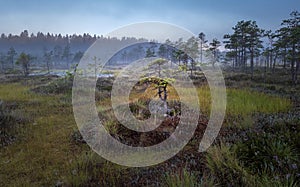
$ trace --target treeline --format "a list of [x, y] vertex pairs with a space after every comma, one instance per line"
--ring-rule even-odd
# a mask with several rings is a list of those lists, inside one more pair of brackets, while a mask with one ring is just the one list
[[[200, 46], [199, 43], [199, 38], [195, 37], [192, 37], [184, 41], [181, 37], [176, 41], [171, 41], [168, 39], [163, 43], [151, 42], [147, 42], [135, 44], [123, 49], [117, 53], [109, 60], [108, 65], [112, 65], [127, 64], [140, 59], [143, 58], [157, 57], [169, 60], [173, 63], [177, 64], [180, 69], [185, 71], [189, 71], [192, 78], [196, 70], [200, 70], [199, 64], [204, 59], [205, 62], [208, 62], [214, 65], [216, 61], [213, 54], [217, 51], [217, 47], [212, 45], [212, 44]], [[203, 49], [200, 53], [199, 49]], [[200, 58], [201, 55], [202, 60]]]
[[[286, 68], [290, 68], [292, 84], [297, 84], [300, 65], [300, 13], [297, 11], [293, 11], [288, 19], [284, 19], [281, 24], [281, 28], [275, 31], [267, 30], [260, 28], [255, 21], [250, 20], [246, 21], [240, 21], [232, 28], [234, 33], [225, 34], [223, 43], [227, 53], [219, 50], [222, 42], [217, 39], [208, 42], [204, 33], [202, 32], [196, 37], [192, 37], [185, 41], [182, 39], [175, 41], [166, 40], [164, 44], [160, 44], [143, 39], [129, 38], [108, 38], [101, 36], [92, 36], [88, 34], [78, 35], [68, 35], [62, 36], [61, 34], [55, 35], [49, 33], [45, 34], [40, 32], [35, 35], [29, 33], [25, 30], [19, 35], [8, 35], [2, 34], [0, 38], [0, 72], [5, 73], [10, 73], [18, 69], [29, 69], [29, 66], [41, 67], [50, 71], [51, 68], [60, 68], [69, 69], [73, 65], [79, 62], [85, 51], [97, 40], [110, 46], [124, 44], [129, 44], [138, 42], [140, 43], [122, 50], [111, 59], [110, 64], [126, 64], [144, 57], [159, 57], [166, 58], [178, 64], [181, 68], [191, 72], [191, 76], [200, 63], [211, 63], [213, 67], [217, 63], [223, 63], [230, 66], [234, 69], [238, 69], [250, 73], [252, 78], [256, 67], [265, 67], [265, 72], [268, 70], [274, 72], [277, 67]], [[24, 60], [20, 60], [21, 54], [27, 65], [22, 67]], [[26, 59], [23, 55], [27, 55]], [[185, 52], [188, 52], [188, 56]], [[18, 65], [17, 69], [15, 65]]]
[[[250, 73], [253, 78], [254, 66], [263, 66], [267, 69], [271, 69], [273, 73], [276, 66], [280, 65], [284, 68], [290, 67], [291, 73], [291, 79], [294, 84], [297, 84], [297, 75], [299, 71], [300, 63], [300, 14], [298, 11], [294, 11], [290, 14], [290, 18], [283, 20], [281, 24], [281, 28], [275, 31], [260, 29], [255, 21], [239, 21], [233, 28], [233, 34], [226, 34], [224, 37], [225, 48], [229, 50], [227, 54], [228, 59], [232, 62], [232, 66], [236, 68], [241, 68], [245, 70], [249, 63], [250, 65]], [[267, 41], [264, 44], [263, 40]]]
[[96, 39], [103, 38], [103, 36], [97, 37], [96, 35], [92, 36], [90, 34], [76, 35], [77, 34], [71, 35], [51, 34], [49, 33], [45, 34], [41, 32], [36, 33], [38, 34], [30, 33], [26, 30], [25, 30], [19, 34], [21, 35], [14, 35], [10, 34], [6, 35], [2, 32], [0, 39], [0, 51], [4, 52], [9, 50], [11, 47], [19, 53], [23, 52], [30, 53], [36, 55], [41, 54], [45, 50], [51, 50], [58, 47], [63, 48], [68, 45], [72, 48], [72, 52], [82, 51], [88, 48]]
[[71, 35], [51, 34], [49, 33], [45, 34], [39, 31], [37, 34], [31, 33], [29, 36], [29, 31], [25, 30], [19, 34], [21, 35], [14, 35], [10, 34], [6, 35], [7, 34], [2, 33], [0, 39], [0, 50], [3, 54], [3, 52], [7, 52], [10, 48], [14, 48], [15, 51], [19, 53], [24, 52], [29, 53], [33, 55], [38, 55], [47, 50], [59, 50], [60, 47], [63, 52], [64, 47], [68, 46], [70, 47], [70, 51], [74, 53], [78, 51], [85, 51], [92, 44], [97, 40], [99, 40], [102, 42], [109, 42], [111, 43], [123, 41], [138, 41], [138, 39], [131, 37], [124, 37], [121, 39], [93, 35], [93, 36], [87, 33], [80, 35], [75, 34]]
[[[109, 62], [110, 65], [118, 65], [127, 64], [138, 59], [150, 57], [159, 57], [166, 58], [177, 64], [182, 68], [191, 71], [191, 75], [194, 69], [195, 71], [199, 55], [199, 43], [198, 38], [192, 37], [185, 41], [181, 38], [177, 41], [166, 40], [165, 44], [160, 44], [154, 41], [149, 41], [144, 39], [128, 38], [124, 37], [120, 39], [116, 38], [110, 38], [91, 36], [87, 34], [82, 36], [80, 35], [66, 36], [37, 33], [37, 35], [32, 34], [28, 37], [28, 31], [24, 31], [19, 35], [12, 36], [12, 35], [7, 36], [3, 34], [2, 35], [0, 46], [5, 49], [0, 54], [0, 72], [5, 73], [22, 73], [27, 76], [31, 70], [39, 69], [48, 71], [49, 74], [52, 69], [69, 69], [75, 66], [80, 60], [85, 52], [96, 40], [109, 46], [118, 46], [126, 44], [137, 43], [126, 48], [117, 53]], [[201, 50], [201, 56], [206, 52]], [[189, 56], [184, 52], [188, 52], [190, 56]], [[91, 57], [91, 63], [94, 57]], [[7, 49], [8, 46], [12, 46], [11, 47]]]
[[127, 44], [139, 41], [146, 41], [143, 39], [138, 39], [131, 37], [124, 37], [120, 39], [100, 36], [91, 36], [90, 34], [76, 35], [77, 34], [71, 35], [51, 34], [49, 33], [45, 34], [39, 31], [36, 35], [32, 33], [29, 36], [29, 32], [26, 30], [17, 35], [8, 34], [10, 35], [1, 34], [0, 41], [0, 72], [5, 73], [11, 73], [15, 72], [22, 67], [16, 63], [20, 55], [24, 53], [25, 54], [31, 56], [29, 65], [33, 66], [45, 68], [50, 69], [50, 65], [53, 68], [58, 68], [69, 69], [73, 65], [79, 62], [84, 52], [97, 40], [101, 42], [110, 44], [111, 45], [123, 43]]

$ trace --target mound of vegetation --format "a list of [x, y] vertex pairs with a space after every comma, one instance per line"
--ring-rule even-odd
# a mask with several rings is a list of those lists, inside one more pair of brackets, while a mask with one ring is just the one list
[[68, 76], [63, 78], [57, 79], [48, 83], [44, 85], [39, 86], [32, 89], [33, 92], [41, 94], [70, 94], [72, 90], [73, 82], [73, 76]]
[[11, 144], [17, 139], [18, 127], [22, 124], [28, 122], [28, 119], [20, 113], [18, 112], [17, 108], [17, 104], [13, 102], [14, 103], [8, 103], [1, 100], [0, 101], [0, 147], [6, 146]]
[[[53, 95], [60, 94], [71, 94], [73, 84], [74, 76], [72, 73], [68, 73], [67, 71], [67, 75], [65, 77], [52, 80], [45, 81], [45, 83], [44, 84], [40, 84], [36, 87], [32, 89], [31, 90], [36, 93], [43, 94], [55, 94]], [[98, 90], [105, 91], [109, 91], [112, 89], [113, 79], [114, 78], [99, 78], [96, 85], [96, 91], [100, 91]]]
[[221, 142], [219, 146], [213, 146], [206, 155], [206, 166], [208, 169], [208, 175], [212, 177], [214, 184], [219, 184], [223, 186], [295, 186], [299, 185], [300, 178], [300, 164], [299, 146], [300, 139], [299, 128], [300, 118], [299, 111], [293, 111], [293, 112], [274, 114], [267, 114], [261, 115], [253, 126], [245, 131], [240, 132], [245, 134], [243, 138], [238, 138], [233, 142]]

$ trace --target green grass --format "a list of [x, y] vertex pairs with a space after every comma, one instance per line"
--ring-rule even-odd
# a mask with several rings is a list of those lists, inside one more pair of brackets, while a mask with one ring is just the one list
[[18, 141], [7, 147], [1, 148], [0, 155], [0, 164], [1, 168], [0, 175], [0, 186], [31, 186], [54, 185], [58, 181], [64, 181], [65, 177], [69, 170], [69, 164], [76, 159], [76, 153], [80, 152], [80, 148], [74, 146], [70, 141], [70, 135], [76, 127], [75, 122], [73, 118], [71, 105], [67, 105], [60, 102], [60, 95], [56, 96], [41, 96], [30, 92], [28, 87], [17, 84], [0, 85], [0, 99], [9, 102], [16, 102], [21, 112], [25, 115], [30, 116], [30, 122], [26, 124], [19, 130], [23, 136], [18, 136]]
[[22, 86], [19, 84], [16, 83], [12, 84], [8, 84], [0, 85], [0, 98], [1, 100], [17, 102], [24, 102], [29, 101], [33, 99], [33, 94], [28, 91], [28, 88], [24, 87], [26, 86]]
[[287, 99], [276, 96], [248, 90], [232, 89], [228, 89], [227, 92], [227, 114], [236, 115], [241, 115], [243, 116], [248, 115], [254, 113], [268, 113], [266, 114], [281, 112], [285, 112], [291, 108], [291, 102]]
[[[250, 115], [256, 113], [267, 113], [267, 114], [271, 113], [284, 112], [288, 111], [291, 107], [291, 103], [288, 99], [275, 96], [258, 92], [252, 91], [245, 89], [239, 89], [227, 88], [226, 92], [227, 94], [227, 99], [226, 114], [233, 116], [245, 116]], [[201, 111], [205, 113], [205, 114], [209, 114], [211, 107], [211, 99], [209, 87], [204, 86], [199, 88], [198, 89], [198, 94], [200, 103]]]
[[[97, 182], [97, 186], [120, 186], [122, 181], [125, 176], [121, 175], [125, 173], [127, 168], [110, 162], [101, 157], [96, 153], [90, 150], [86, 152], [81, 153], [79, 157], [71, 165], [71, 169], [67, 178], [66, 186], [87, 186], [87, 184], [93, 184], [93, 182]], [[97, 181], [94, 180], [97, 179]]]
[[[206, 155], [206, 165], [209, 169], [206, 175], [209, 175], [210, 180], [213, 180], [214, 185], [227, 186], [268, 186], [278, 186], [296, 187], [299, 183], [299, 177], [296, 176], [295, 172], [289, 166], [288, 162], [292, 163], [296, 163], [296, 155], [292, 151], [289, 146], [277, 141], [278, 140], [273, 141], [264, 137], [260, 137], [255, 140], [256, 144], [251, 144], [253, 147], [248, 147], [249, 143], [240, 144], [231, 146], [226, 146], [222, 142], [220, 146], [214, 146], [209, 149]], [[278, 156], [278, 160], [273, 159], [274, 155]], [[249, 155], [249, 153], [253, 153], [253, 155]], [[244, 148], [246, 145], [247, 149]]]
[[[254, 91], [247, 89], [241, 89], [227, 88], [226, 92], [227, 94], [227, 99], [226, 114], [232, 116], [245, 116], [250, 115], [256, 113], [263, 113], [268, 114], [273, 113], [284, 112], [288, 111], [291, 107], [291, 103], [289, 99], [284, 98], [272, 95]], [[197, 88], [197, 91], [200, 105], [200, 109], [203, 114], [209, 115], [211, 108], [211, 97], [210, 90], [208, 86], [202, 86]], [[151, 98], [156, 95], [156, 90], [150, 87], [143, 93], [137, 93], [133, 92], [130, 97], [133, 102], [134, 98], [143, 98], [147, 99]], [[173, 87], [169, 86], [167, 89], [169, 93], [168, 100], [181, 100], [177, 92]], [[191, 92], [191, 88], [182, 88], [180, 92], [185, 96], [188, 96]], [[193, 105], [196, 104], [195, 101], [191, 100], [190, 101], [191, 97], [185, 97], [186, 100]]]
[[298, 146], [299, 142], [298, 138], [299, 126], [299, 121], [291, 119], [289, 120], [272, 122], [271, 124], [267, 123], [263, 123], [263, 127], [257, 132], [248, 131], [247, 138], [238, 140], [235, 144], [226, 146], [222, 143], [218, 146], [211, 147], [206, 155], [207, 166], [212, 177], [216, 183], [225, 186], [231, 185], [236, 186], [299, 186], [299, 150]]
[[[68, 94], [55, 94], [49, 95], [32, 93], [29, 87], [15, 83], [0, 85], [0, 100], [17, 103], [18, 108], [14, 112], [16, 116], [25, 116], [27, 120], [25, 125], [20, 127], [21, 134], [19, 139], [11, 145], [1, 148], [0, 153], [0, 186], [52, 186], [59, 182], [69, 185], [78, 186], [83, 185], [91, 180], [91, 173], [93, 179], [105, 180], [102, 185], [108, 184], [115, 185], [115, 179], [120, 178], [124, 168], [117, 167], [113, 167], [90, 153], [86, 155], [85, 152], [89, 150], [88, 146], [82, 145], [77, 145], [71, 140], [72, 134], [77, 127], [74, 120], [70, 99]], [[236, 116], [248, 116], [254, 113], [274, 113], [287, 111], [291, 106], [290, 100], [247, 90], [231, 89], [227, 89], [227, 94], [228, 101], [226, 114]], [[242, 166], [237, 160], [235, 155], [231, 155], [224, 147], [220, 154], [217, 150], [211, 151], [211, 160], [219, 159], [217, 165], [213, 165], [213, 161], [210, 162], [211, 170], [216, 172], [220, 170], [228, 173], [232, 179], [235, 179], [236, 172], [241, 172], [243, 177], [238, 180], [246, 182], [249, 176]], [[211, 102], [209, 88], [205, 86], [197, 88], [201, 110], [205, 114], [209, 113]], [[180, 184], [193, 184], [195, 183], [195, 176], [190, 173], [183, 173], [183, 176], [176, 176], [176, 174], [171, 174], [166, 177], [169, 186]], [[98, 104], [98, 111], [108, 111], [110, 103], [109, 98], [101, 98]], [[133, 93], [132, 98], [136, 98], [142, 95], [145, 98], [149, 98], [155, 91], [151, 94], [149, 89], [145, 94]], [[170, 88], [170, 100], [177, 100], [178, 96], [176, 92]], [[111, 131], [116, 131], [112, 123], [114, 121], [108, 121], [106, 124]], [[249, 127], [251, 119], [245, 118]], [[224, 165], [229, 163], [233, 163], [229, 166]]]
[[164, 182], [164, 186], [169, 187], [179, 187], [188, 186], [192, 187], [203, 186], [198, 182], [197, 177], [194, 173], [190, 172], [187, 171], [185, 167], [184, 169], [179, 170], [176, 174], [175, 172], [172, 173], [167, 173], [164, 178], [163, 180]]
[[274, 123], [271, 125], [265, 125], [268, 127], [263, 127], [261, 133], [247, 133], [247, 140], [236, 144], [236, 152], [238, 156], [239, 160], [243, 162], [245, 166], [249, 168], [253, 173], [257, 173], [262, 175], [266, 175], [266, 179], [271, 178], [272, 176], [277, 178], [281, 182], [285, 183], [288, 175], [291, 178], [296, 178], [298, 172], [299, 160], [299, 150], [298, 146], [299, 142], [299, 122], [291, 123], [290, 124], [288, 120], [280, 123]]
[[216, 146], [210, 147], [207, 153], [206, 158], [207, 166], [212, 177], [216, 185], [217, 184], [218, 184], [222, 186], [226, 186], [229, 184], [233, 186], [252, 186], [254, 183], [254, 179], [252, 175], [246, 170], [240, 161], [239, 161], [235, 152], [232, 148], [223, 144], [219, 145], [221, 146]]

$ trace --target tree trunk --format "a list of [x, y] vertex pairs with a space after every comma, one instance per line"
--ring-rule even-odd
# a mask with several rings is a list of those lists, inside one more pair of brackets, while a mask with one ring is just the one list
[[272, 67], [272, 71], [273, 75], [275, 72], [276, 62], [277, 58], [277, 54], [275, 54]]
[[266, 80], [267, 70], [267, 62], [268, 64], [267, 60], [265, 60], [264, 71], [264, 84], [266, 84]]
[[190, 68], [191, 73], [191, 77], [193, 77], [193, 72], [194, 66], [194, 62], [192, 62], [191, 65], [191, 70]]
[[295, 84], [298, 84], [298, 76], [299, 70], [300, 62], [298, 59], [296, 66], [295, 79]]
[[1, 73], [5, 73], [4, 72], [3, 62], [1, 60], [0, 64], [1, 62]]
[[217, 55], [216, 48], [213, 52], [213, 65], [212, 63], [213, 67], [215, 67], [215, 66]]
[[241, 51], [239, 49], [237, 57], [237, 61], [238, 67], [241, 67]]
[[232, 59], [232, 67], [234, 70], [235, 66], [235, 61], [233, 57]]
[[270, 61], [269, 52], [266, 57], [266, 68], [270, 69], [269, 68], [269, 59]]
[[200, 45], [200, 61], [202, 64], [203, 60], [202, 62], [203, 58], [203, 44], [201, 40]]
[[238, 64], [238, 49], [236, 47], [235, 52], [235, 61], [234, 59], [235, 63], [235, 67], [239, 66], [238, 65], [237, 62]]
[[250, 61], [251, 65], [251, 79], [253, 79], [254, 67], [254, 51], [252, 48], [251, 53], [251, 57]]
[[[168, 106], [167, 105], [167, 91], [166, 86], [162, 87], [159, 86], [158, 89], [158, 93], [159, 97], [164, 104], [164, 108], [167, 113]], [[164, 94], [162, 97], [162, 92]]]
[[271, 48], [270, 53], [270, 62], [269, 60], [270, 66], [269, 65], [270, 69], [272, 69], [273, 57], [273, 52]]
[[27, 77], [29, 74], [29, 69], [28, 65], [24, 65], [24, 75]]
[[246, 55], [245, 48], [243, 48], [243, 55], [242, 53], [243, 59], [242, 58], [243, 61], [243, 67], [245, 71], [246, 69]]
[[50, 73], [50, 65], [48, 61], [47, 63], [47, 69], [49, 75]]
[[286, 66], [286, 49], [287, 51], [286, 47], [283, 55], [283, 60], [284, 64], [283, 67], [285, 70]]
[[295, 70], [295, 53], [296, 47], [294, 43], [292, 50], [292, 56], [291, 65], [291, 69], [292, 83], [295, 84], [296, 84], [296, 78], [297, 78], [296, 74], [297, 74]]
[[13, 71], [14, 69], [14, 63], [13, 56], [11, 61], [12, 69]]
[[296, 76], [295, 70], [295, 66], [294, 68], [295, 64], [294, 60], [292, 60], [291, 65], [291, 70], [292, 82], [294, 85], [296, 81], [296, 77], [295, 74]]

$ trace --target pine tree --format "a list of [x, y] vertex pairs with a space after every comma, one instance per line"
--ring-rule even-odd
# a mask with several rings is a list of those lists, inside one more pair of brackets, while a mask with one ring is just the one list
[[290, 14], [290, 18], [282, 21], [282, 25], [283, 27], [277, 31], [278, 35], [278, 40], [277, 45], [282, 48], [287, 52], [289, 60], [291, 63], [291, 77], [293, 84], [297, 84], [297, 75], [299, 70], [300, 64], [300, 14], [298, 11], [294, 11]]

